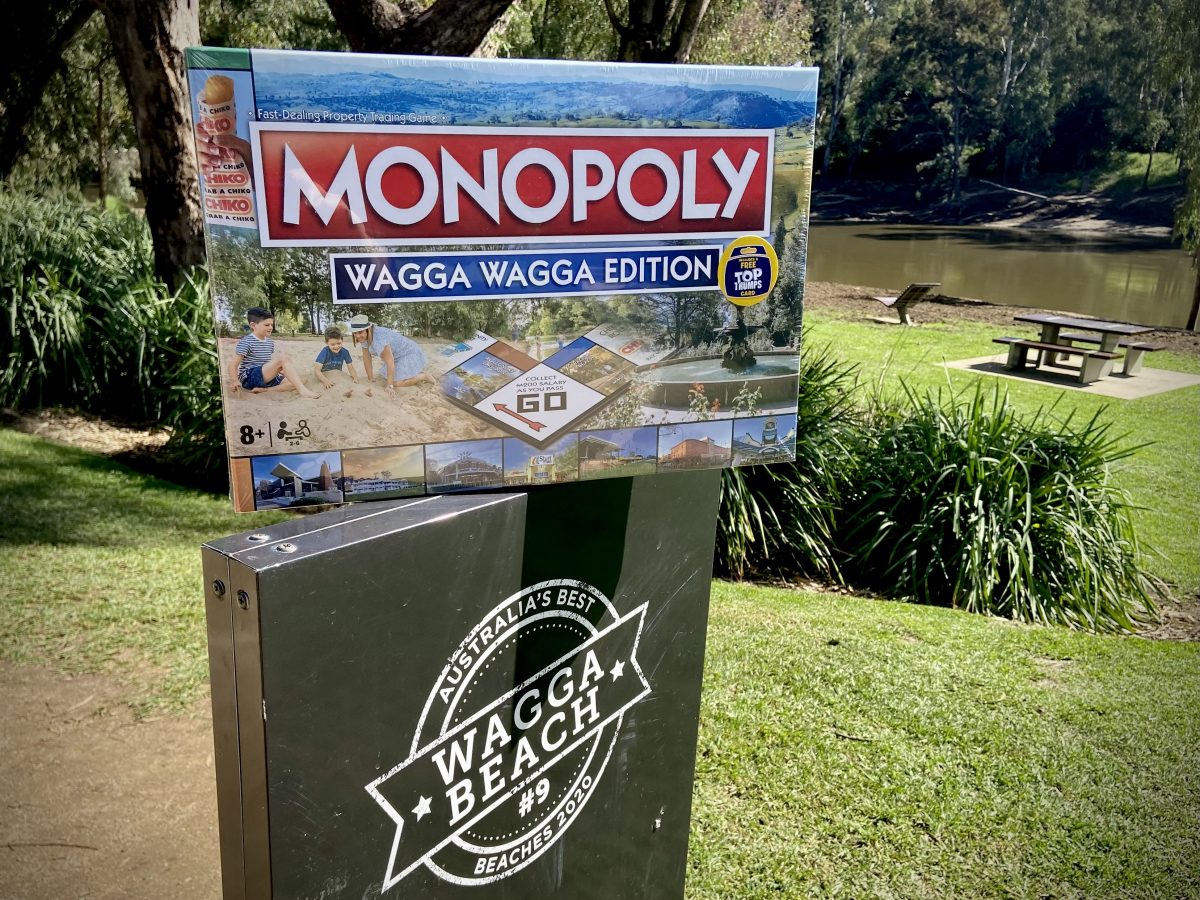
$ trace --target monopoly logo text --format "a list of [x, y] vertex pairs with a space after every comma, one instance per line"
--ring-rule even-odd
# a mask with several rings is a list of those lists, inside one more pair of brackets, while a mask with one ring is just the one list
[[257, 123], [251, 125], [263, 246], [460, 244], [583, 241], [611, 238], [697, 238], [769, 233], [773, 155], [773, 130], [454, 128], [418, 128]]

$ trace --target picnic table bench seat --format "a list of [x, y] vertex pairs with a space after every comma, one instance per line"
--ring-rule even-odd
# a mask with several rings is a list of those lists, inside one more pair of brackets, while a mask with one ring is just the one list
[[1118, 358], [1118, 354], [1105, 351], [1068, 347], [1060, 344], [1007, 336], [992, 339], [996, 343], [1007, 345], [1009, 349], [1006, 368], [1014, 370], [1023, 369], [1028, 363], [1030, 350], [1041, 353], [1058, 354], [1066, 352], [1077, 354], [1082, 358], [1078, 379], [1081, 384], [1090, 384], [1109, 374], [1114, 360]]
[[[1140, 341], [1133, 337], [1128, 337], [1118, 340], [1118, 346], [1126, 350], [1121, 372], [1126, 375], [1135, 375], [1142, 369], [1145, 354], [1165, 349], [1165, 345]], [[1103, 339], [1098, 335], [1068, 332], [1059, 333], [1059, 341], [1068, 346], [1074, 343], [1085, 343], [1099, 345]]]
[[940, 286], [940, 283], [912, 283], [897, 296], [876, 296], [872, 298], [887, 307], [895, 309], [899, 318], [899, 324], [910, 325], [914, 324], [908, 311], [913, 306], [925, 299], [929, 292], [934, 288]]

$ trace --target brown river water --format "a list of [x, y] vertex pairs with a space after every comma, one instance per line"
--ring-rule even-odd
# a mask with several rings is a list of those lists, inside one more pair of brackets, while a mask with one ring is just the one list
[[1148, 325], [1184, 327], [1190, 307], [1195, 276], [1189, 256], [1163, 239], [1128, 236], [1075, 236], [1060, 232], [966, 226], [921, 226], [830, 223], [811, 225], [807, 271], [810, 279], [899, 290], [911, 282], [940, 282], [939, 293], [1009, 305], [1050, 309]]

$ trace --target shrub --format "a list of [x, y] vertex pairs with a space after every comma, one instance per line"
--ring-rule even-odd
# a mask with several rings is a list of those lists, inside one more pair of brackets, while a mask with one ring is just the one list
[[724, 470], [718, 527], [717, 570], [739, 579], [752, 571], [759, 575], [796, 573], [838, 581], [842, 580], [834, 540], [843, 491], [853, 478], [861, 416], [853, 405], [857, 369], [832, 359], [828, 347], [806, 350], [802, 357], [799, 380], [795, 462]]
[[224, 454], [211, 309], [202, 272], [174, 293], [154, 278], [151, 239], [145, 222], [135, 214], [103, 209], [76, 199], [38, 197], [0, 188], [0, 304], [0, 404], [26, 408], [53, 405], [73, 407], [124, 420], [163, 426], [173, 431], [167, 450], [189, 466], [208, 473], [224, 471]]
[[845, 499], [846, 519], [837, 538], [859, 579], [887, 594], [1032, 622], [1064, 624], [1096, 631], [1128, 631], [1153, 618], [1150, 580], [1143, 570], [1128, 499], [1110, 480], [1110, 465], [1133, 453], [1095, 417], [1083, 422], [1055, 421], [1052, 408], [1022, 419], [999, 389], [987, 396], [979, 385], [969, 397], [908, 394], [900, 408], [878, 413], [878, 437], [868, 445], [859, 469], [865, 477]]

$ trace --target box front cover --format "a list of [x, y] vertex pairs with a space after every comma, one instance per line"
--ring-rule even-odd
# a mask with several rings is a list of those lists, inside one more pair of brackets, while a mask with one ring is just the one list
[[816, 69], [630, 65], [195, 49], [189, 61], [235, 504], [246, 510], [764, 463], [794, 458], [797, 380], [817, 76]]

